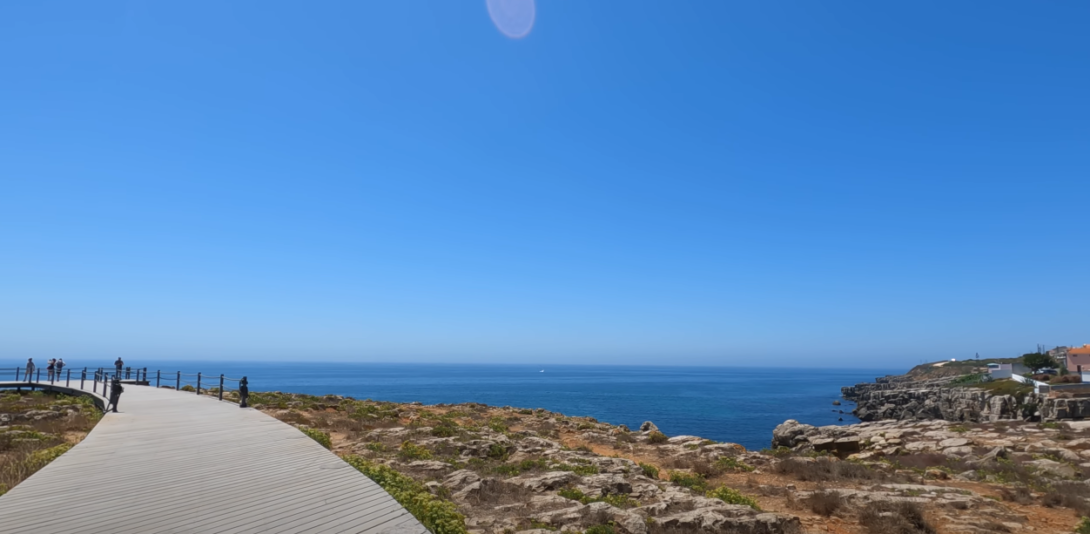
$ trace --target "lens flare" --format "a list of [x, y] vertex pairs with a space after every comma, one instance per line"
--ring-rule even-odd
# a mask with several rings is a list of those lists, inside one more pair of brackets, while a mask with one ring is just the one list
[[534, 0], [485, 0], [490, 17], [498, 30], [506, 36], [515, 39], [522, 38], [529, 34], [534, 24], [536, 9]]

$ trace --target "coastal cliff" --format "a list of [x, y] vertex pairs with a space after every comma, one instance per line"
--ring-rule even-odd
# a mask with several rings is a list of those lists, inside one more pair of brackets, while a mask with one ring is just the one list
[[433, 405], [363, 401], [346, 397], [259, 393], [253, 396], [257, 408], [298, 427], [405, 502], [429, 504], [408, 508], [437, 534], [547, 534], [554, 532], [593, 534], [792, 534], [830, 532], [841, 534], [928, 534], [1004, 532], [1071, 532], [1090, 508], [1090, 485], [1080, 482], [1090, 470], [1090, 430], [1019, 421], [979, 424], [940, 421], [883, 421], [820, 428], [788, 420], [773, 431], [772, 448], [753, 452], [735, 443], [721, 443], [694, 436], [666, 436], [650, 421], [637, 429], [539, 409], [488, 406], [483, 404]]
[[941, 420], [957, 422], [990, 422], [1016, 420], [1031, 420], [1054, 421], [1090, 417], [1090, 398], [1067, 395], [1046, 395], [1034, 393], [1032, 387], [1007, 380], [993, 382], [961, 383], [958, 379], [967, 375], [920, 379], [917, 375], [910, 374], [880, 377], [872, 383], [862, 383], [841, 388], [842, 397], [857, 404], [851, 413], [864, 422], [887, 420]]
[[[1019, 394], [996, 394], [987, 390], [969, 387], [957, 387], [952, 384], [953, 378], [917, 381], [901, 377], [881, 377], [874, 383], [865, 383], [842, 388], [842, 397], [857, 403], [852, 413], [862, 421], [934, 419], [950, 421], [987, 422], [1021, 419], [1035, 416], [1038, 410], [1049, 401], [1031, 392], [1023, 392]], [[1060, 410], [1046, 408], [1044, 412], [1055, 413]]]

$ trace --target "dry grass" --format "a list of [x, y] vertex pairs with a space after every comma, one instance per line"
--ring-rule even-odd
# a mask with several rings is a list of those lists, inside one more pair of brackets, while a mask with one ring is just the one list
[[527, 504], [533, 495], [532, 491], [524, 486], [506, 483], [502, 481], [493, 479], [483, 479], [479, 490], [472, 495], [469, 500], [474, 506], [494, 507], [503, 505], [520, 504]]
[[1034, 503], [1033, 495], [1027, 487], [1023, 486], [1016, 486], [1014, 487], [1000, 487], [999, 489], [1001, 498], [1005, 501], [1024, 505]]
[[828, 482], [842, 480], [883, 480], [891, 478], [888, 474], [875, 470], [863, 465], [851, 462], [835, 460], [827, 458], [808, 459], [796, 458], [786, 458], [773, 466], [773, 472], [777, 474], [791, 476], [801, 481], [822, 482]]
[[871, 534], [935, 534], [937, 530], [925, 519], [922, 507], [918, 504], [910, 502], [876, 502], [864, 509], [860, 516], [860, 524]]
[[816, 491], [803, 501], [813, 513], [827, 517], [832, 516], [846, 505], [844, 498], [838, 492], [832, 491]]
[[[86, 400], [51, 393], [39, 392], [9, 393], [0, 394], [0, 413], [12, 415], [14, 419], [6, 431], [0, 434], [0, 494], [4, 493], [36, 472], [80, 440], [101, 419], [101, 414]], [[59, 416], [39, 420], [14, 418], [19, 415], [35, 410], [53, 411], [53, 407], [60, 408]], [[70, 413], [69, 405], [79, 411]]]
[[1087, 501], [1087, 497], [1090, 497], [1090, 486], [1080, 483], [1063, 482], [1053, 485], [1047, 493], [1041, 497], [1041, 501], [1044, 506], [1069, 508], [1075, 511], [1081, 516], [1090, 516], [1090, 502]]

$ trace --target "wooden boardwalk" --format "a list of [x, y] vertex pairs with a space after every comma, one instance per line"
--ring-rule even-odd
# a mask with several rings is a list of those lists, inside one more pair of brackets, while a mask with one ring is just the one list
[[133, 534], [170, 533], [332, 533], [427, 534], [427, 530], [379, 486], [293, 427], [260, 412], [195, 394], [126, 384], [117, 414], [106, 414], [82, 442], [0, 498], [0, 531], [4, 534], [40, 533]]

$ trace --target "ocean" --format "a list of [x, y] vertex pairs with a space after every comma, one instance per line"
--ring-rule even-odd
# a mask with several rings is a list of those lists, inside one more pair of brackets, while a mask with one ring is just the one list
[[[545, 366], [480, 364], [308, 363], [126, 361], [127, 365], [147, 367], [153, 381], [156, 368], [164, 372], [164, 384], [173, 384], [173, 375], [168, 382], [166, 372], [201, 373], [208, 375], [247, 376], [252, 391], [283, 391], [318, 395], [335, 394], [358, 398], [402, 402], [420, 401], [426, 404], [475, 402], [498, 406], [541, 408], [574, 416], [590, 416], [604, 422], [637, 428], [644, 421], [651, 420], [667, 435], [694, 435], [714, 440], [738, 443], [750, 449], [768, 448], [773, 428], [788, 418], [815, 425], [851, 424], [859, 421], [850, 414], [853, 403], [842, 400], [842, 406], [833, 406], [842, 386], [871, 381], [876, 377], [904, 372], [898, 369], [829, 369], [559, 365]], [[218, 378], [203, 383], [216, 386]], [[96, 366], [111, 362], [94, 362]]]

